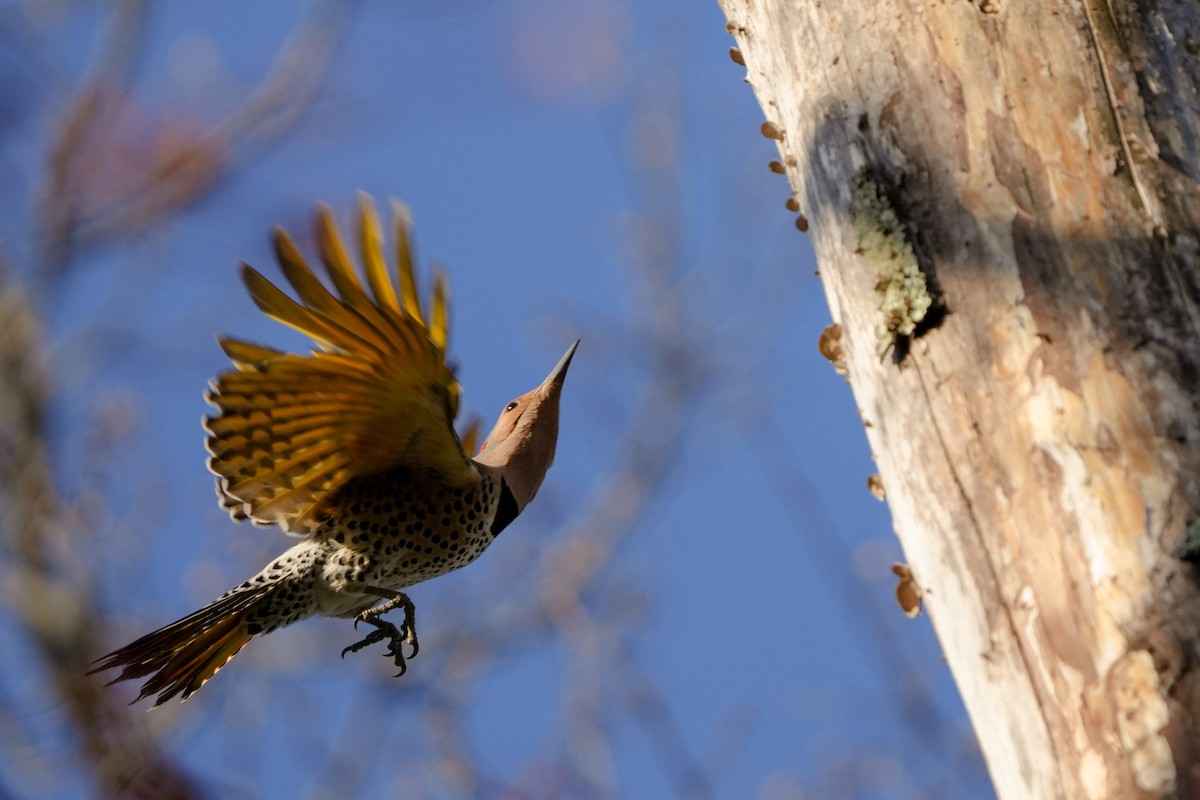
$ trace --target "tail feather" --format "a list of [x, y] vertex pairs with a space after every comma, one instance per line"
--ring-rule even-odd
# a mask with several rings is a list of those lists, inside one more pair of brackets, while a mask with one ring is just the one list
[[190, 615], [146, 635], [98, 660], [88, 674], [122, 666], [122, 671], [110, 684], [149, 676], [134, 703], [156, 694], [155, 707], [178, 695], [185, 700], [202, 686], [253, 638], [245, 622], [246, 614], [283, 584], [275, 583], [239, 588]]

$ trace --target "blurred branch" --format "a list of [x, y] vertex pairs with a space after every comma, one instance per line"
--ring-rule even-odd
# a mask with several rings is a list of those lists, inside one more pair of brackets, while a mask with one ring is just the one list
[[[430, 739], [433, 747], [438, 769], [442, 777], [444, 787], [453, 794], [466, 797], [480, 795], [480, 780], [475, 768], [473, 759], [469, 757], [468, 737], [465, 728], [465, 716], [456, 704], [444, 702], [440, 703], [434, 702], [426, 715]], [[446, 700], [443, 694], [440, 699]]]
[[709, 779], [685, 745], [684, 740], [668, 704], [663, 700], [662, 693], [643, 675], [629, 690], [626, 701], [635, 718], [644, 731], [647, 743], [660, 762], [662, 772], [673, 777], [678, 797], [705, 798], [713, 796], [713, 790]]
[[[916, 664], [895, 628], [896, 624], [911, 624], [894, 604], [887, 609], [894, 614], [892, 621], [885, 619], [884, 612], [850, 569], [851, 555], [821, 497], [792, 454], [779, 445], [787, 439], [768, 417], [752, 440], [763, 476], [781, 504], [790, 510], [791, 519], [804, 521], [804, 528], [795, 527], [796, 540], [801, 544], [828, 594], [837, 598], [853, 640], [867, 663], [877, 666], [872, 670], [879, 682], [882, 694], [897, 725], [910, 731], [911, 741], [921, 743], [921, 752], [940, 760], [945, 773], [953, 780], [961, 783], [947, 756], [957, 751], [952, 745], [953, 726], [938, 705], [924, 673]], [[966, 792], [966, 787], [959, 785], [959, 791]]]
[[[54, 281], [82, 248], [102, 238], [134, 234], [174, 214], [212, 188], [234, 165], [233, 153], [243, 157], [288, 131], [311, 101], [325, 75], [349, 16], [345, 2], [312, 2], [262, 83], [236, 111], [206, 134], [192, 135], [170, 124], [151, 129], [152, 147], [144, 148], [145, 124], [132, 118], [127, 86], [132, 66], [141, 51], [147, 4], [142, 0], [115, 0], [92, 62], [56, 128], [37, 195], [38, 287], [43, 292], [62, 286]], [[127, 709], [84, 672], [106, 637], [93, 577], [89, 572], [81, 535], [88, 525], [87, 509], [75, 515], [56, 489], [46, 423], [51, 377], [35, 306], [4, 265], [0, 264], [0, 533], [7, 555], [6, 574], [11, 575], [4, 599], [33, 642], [48, 685], [62, 702], [84, 757], [93, 769], [97, 793], [109, 797], [157, 798], [197, 796], [196, 786], [159, 748], [143, 714]]]
[[349, 4], [343, 0], [316, 0], [306, 9], [263, 80], [237, 110], [215, 126], [213, 134], [219, 140], [238, 143], [246, 153], [287, 133], [305, 111], [324, 82], [350, 20]]
[[46, 438], [45, 420], [49, 394], [41, 336], [27, 298], [0, 263], [0, 510], [0, 531], [12, 582], [5, 598], [34, 641], [52, 687], [62, 699], [74, 723], [84, 754], [95, 764], [97, 787], [104, 796], [145, 798], [194, 796], [190, 781], [158, 750], [142, 722], [84, 674], [102, 630], [103, 620], [95, 616], [94, 587], [85, 570], [69, 569], [58, 551], [70, 548], [61, 502], [54, 488]]
[[127, 73], [139, 50], [145, 7], [144, 0], [115, 0], [107, 31], [103, 36], [95, 58], [57, 128], [57, 133], [49, 149], [48, 163], [39, 198], [41, 245], [39, 262], [47, 272], [54, 272], [69, 259], [81, 210], [79, 185], [81, 170], [80, 156], [91, 148], [87, 147], [97, 131], [109, 127], [110, 120], [102, 119], [114, 110], [105, 97], [125, 82]]
[[136, 233], [198, 200], [214, 184], [269, 143], [287, 134], [301, 117], [324, 82], [349, 22], [349, 4], [342, 0], [314, 0], [300, 15], [299, 21], [261, 83], [235, 111], [203, 133], [181, 136], [171, 142], [153, 168], [144, 172], [127, 200], [99, 210], [94, 216], [81, 222], [79, 233], [86, 239], [101, 239]]
[[287, 133], [301, 117], [324, 82], [348, 24], [351, 5], [341, 0], [311, 0], [263, 80], [233, 112], [205, 130], [160, 119], [154, 125], [133, 121], [133, 106], [127, 91], [129, 66], [139, 48], [145, 0], [120, 0], [115, 4], [110, 30], [101, 45], [95, 66], [68, 106], [51, 149], [39, 205], [42, 235], [40, 264], [45, 276], [59, 274], [77, 249], [95, 241], [136, 234], [199, 200], [237, 166], [264, 146]]

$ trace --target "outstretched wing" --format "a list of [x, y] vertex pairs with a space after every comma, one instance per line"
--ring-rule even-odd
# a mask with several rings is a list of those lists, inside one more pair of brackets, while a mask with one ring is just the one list
[[303, 536], [318, 527], [331, 494], [353, 477], [403, 467], [431, 474], [450, 485], [466, 486], [479, 478], [453, 427], [461, 390], [446, 358], [448, 316], [446, 284], [440, 274], [435, 277], [428, 319], [419, 301], [410, 248], [409, 222], [403, 206], [394, 206], [399, 295], [388, 272], [379, 222], [372, 199], [362, 194], [357, 214], [362, 264], [370, 294], [362, 284], [342, 242], [329, 207], [318, 208], [317, 229], [321, 257], [336, 295], [321, 282], [284, 231], [274, 230], [274, 248], [284, 274], [300, 301], [296, 301], [246, 264], [242, 276], [255, 303], [266, 314], [309, 335], [319, 347], [304, 356], [224, 337], [219, 342], [237, 369], [219, 374], [206, 398], [219, 412], [205, 421], [210, 468], [216, 475], [221, 502], [235, 518], [280, 525], [285, 531]]

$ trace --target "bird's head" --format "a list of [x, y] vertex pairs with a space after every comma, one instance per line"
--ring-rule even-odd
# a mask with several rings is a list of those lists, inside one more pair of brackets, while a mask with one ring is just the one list
[[560, 395], [571, 360], [579, 343], [577, 340], [567, 351], [547, 377], [538, 387], [508, 403], [501, 412], [497, 421], [474, 461], [500, 470], [520, 511], [533, 499], [554, 459], [558, 428]]

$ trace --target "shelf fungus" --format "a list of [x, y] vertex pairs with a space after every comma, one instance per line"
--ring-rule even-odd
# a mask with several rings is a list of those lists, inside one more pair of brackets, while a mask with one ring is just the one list
[[920, 615], [922, 599], [925, 593], [916, 580], [909, 566], [902, 563], [894, 563], [891, 570], [899, 579], [896, 591], [897, 601], [903, 612], [910, 618], [915, 618]]

